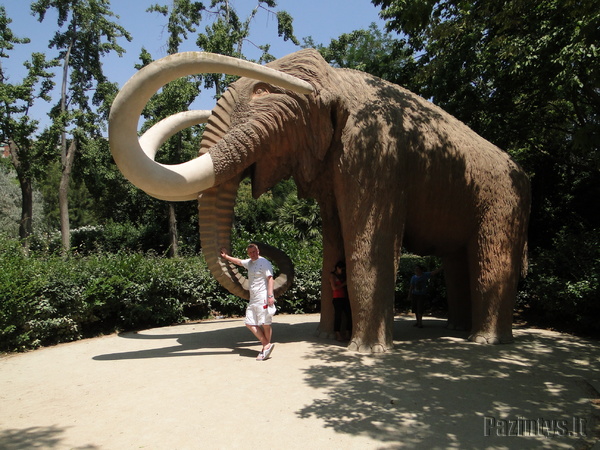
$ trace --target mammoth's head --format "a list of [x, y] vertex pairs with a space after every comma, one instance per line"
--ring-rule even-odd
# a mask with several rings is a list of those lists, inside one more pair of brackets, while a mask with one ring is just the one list
[[[310, 94], [314, 90], [310, 83], [281, 71], [230, 57], [202, 52], [187, 52], [168, 56], [145, 67], [133, 76], [123, 87], [113, 102], [109, 120], [109, 141], [114, 160], [125, 177], [135, 185], [149, 194], [158, 198], [174, 201], [194, 199], [201, 192], [243, 170], [235, 155], [226, 156], [215, 150], [218, 160], [214, 162], [210, 152], [188, 162], [176, 165], [164, 165], [154, 162], [154, 156], [159, 146], [168, 138], [182, 129], [209, 120], [210, 111], [189, 111], [172, 116], [162, 121], [138, 139], [137, 128], [142, 111], [148, 101], [162, 86], [180, 77], [200, 73], [223, 73], [237, 75], [262, 82], [267, 89], [279, 88], [302, 94]], [[231, 124], [230, 118], [221, 116], [213, 121], [223, 120], [219, 127], [211, 126], [212, 130], [221, 131], [221, 137], [215, 131], [206, 142], [215, 141], [210, 144], [203, 144], [204, 148], [209, 148], [221, 139]], [[260, 96], [262, 92], [258, 88], [256, 95]], [[236, 137], [242, 139], [242, 134]]]
[[[298, 121], [309, 120], [300, 112], [302, 103], [305, 112], [310, 103], [309, 98], [316, 98], [315, 86], [307, 81], [315, 79], [315, 69], [294, 62], [295, 58], [283, 58], [266, 67], [234, 58], [202, 52], [188, 52], [168, 56], [145, 67], [133, 76], [122, 88], [112, 105], [109, 122], [109, 143], [116, 164], [127, 179], [150, 195], [163, 200], [178, 201], [197, 199], [202, 192], [199, 216], [203, 250], [210, 269], [220, 282], [232, 292], [246, 298], [245, 280], [218, 258], [220, 247], [229, 248], [231, 219], [237, 186], [243, 173], [251, 167], [259, 186], [254, 188], [262, 191], [273, 184], [272, 174], [277, 172], [274, 168], [283, 153], [271, 150], [292, 147], [300, 138], [293, 130]], [[139, 138], [137, 132], [139, 118], [148, 100], [164, 85], [180, 77], [200, 73], [223, 73], [241, 76], [222, 96], [213, 111], [187, 111], [172, 116], [158, 123]], [[191, 161], [175, 165], [164, 165], [153, 161], [157, 150], [168, 138], [184, 128], [208, 121], [202, 142], [199, 157]], [[267, 246], [261, 246], [262, 255], [281, 259], [275, 261], [280, 267], [289, 265], [279, 253], [266, 251]], [[266, 155], [257, 155], [258, 148], [268, 151]], [[261, 170], [271, 175], [260, 175]], [[320, 57], [320, 63], [328, 67]], [[317, 51], [302, 51], [309, 54]]]

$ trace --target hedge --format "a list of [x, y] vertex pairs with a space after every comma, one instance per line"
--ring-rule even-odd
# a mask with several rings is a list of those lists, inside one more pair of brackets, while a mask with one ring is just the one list
[[[123, 251], [112, 253], [102, 251], [77, 253], [66, 258], [44, 251], [26, 253], [17, 241], [0, 234], [0, 351], [21, 351], [118, 331], [140, 329], [220, 316], [242, 316], [247, 302], [230, 294], [219, 285], [208, 271], [203, 256], [191, 256], [169, 259], [150, 253]], [[597, 319], [600, 315], [599, 247], [579, 248], [569, 235], [556, 240], [557, 251], [534, 255], [531, 259], [529, 276], [523, 281], [517, 303], [517, 312], [530, 323], [597, 337], [600, 333]], [[319, 312], [321, 289], [321, 245], [270, 236], [268, 242], [282, 249], [292, 257], [296, 269], [294, 285], [277, 301], [280, 312], [295, 314]], [[415, 265], [420, 262], [429, 270], [439, 266], [438, 259], [404, 255], [400, 262], [395, 292], [395, 307], [397, 311], [408, 312], [407, 289]], [[446, 309], [443, 275], [429, 281], [435, 313], [443, 314]], [[235, 240], [233, 255], [244, 256], [246, 242], [268, 240], [239, 233]]]
[[[192, 256], [170, 259], [151, 253], [121, 251], [114, 253], [85, 251], [66, 258], [46, 252], [25, 252], [17, 242], [0, 235], [0, 351], [20, 351], [118, 331], [140, 329], [220, 316], [241, 316], [244, 312], [247, 301], [229, 293], [221, 287], [210, 273], [202, 256]], [[284, 313], [305, 313], [318, 311], [320, 302], [320, 250], [306, 252], [297, 242], [291, 249], [281, 246], [286, 251], [291, 251], [296, 265], [296, 276], [293, 288], [278, 300], [279, 310]]]
[[[19, 351], [116, 331], [138, 329], [182, 322], [189, 316], [193, 318], [208, 318], [219, 305], [220, 300], [227, 296], [208, 271], [202, 258], [169, 259], [135, 253], [100, 254], [63, 258], [56, 256], [36, 257], [24, 254], [18, 244], [9, 245], [5, 242], [1, 245], [0, 306], [0, 351]], [[229, 302], [227, 308], [228, 314], [235, 314], [243, 308], [242, 302], [233, 305]]]

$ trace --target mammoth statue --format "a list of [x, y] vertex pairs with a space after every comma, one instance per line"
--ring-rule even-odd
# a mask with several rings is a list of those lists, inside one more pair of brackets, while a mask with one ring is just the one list
[[[111, 107], [109, 131], [110, 149], [119, 168], [131, 182], [149, 194], [168, 201], [199, 199], [199, 216], [204, 255], [213, 274], [231, 292], [247, 298], [246, 280], [218, 256], [220, 247], [230, 248], [230, 231], [237, 188], [242, 178], [250, 175], [255, 198], [283, 179], [293, 176], [301, 196], [315, 198], [320, 206], [323, 225], [323, 291], [320, 333], [333, 332], [333, 310], [327, 276], [337, 260], [346, 260], [354, 331], [348, 348], [360, 351], [382, 352], [393, 347], [394, 288], [401, 250], [442, 257], [447, 288], [449, 325], [470, 330], [471, 341], [497, 343], [512, 341], [512, 316], [519, 277], [525, 267], [530, 195], [528, 176], [508, 155], [438, 107], [403, 88], [359, 71], [332, 68], [317, 51], [308, 49], [291, 54], [265, 66], [210, 53], [190, 52], [168, 56], [140, 70], [125, 84]], [[138, 121], [145, 104], [161, 86], [179, 77], [199, 73], [224, 73], [242, 76], [227, 89], [212, 111], [187, 111], [164, 120], [138, 139]], [[198, 159], [177, 165], [162, 165], [153, 160], [160, 143], [182, 128], [207, 121]], [[281, 295], [291, 280], [291, 266], [285, 255], [261, 246], [261, 254], [274, 258], [283, 273], [276, 280], [276, 295]]]

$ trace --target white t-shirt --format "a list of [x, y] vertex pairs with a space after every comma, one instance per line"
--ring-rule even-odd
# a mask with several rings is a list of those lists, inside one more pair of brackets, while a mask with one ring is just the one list
[[266, 259], [260, 256], [255, 262], [250, 259], [245, 259], [241, 261], [243, 266], [248, 270], [248, 275], [250, 298], [250, 303], [257, 302], [265, 303], [267, 298], [267, 278], [273, 276], [273, 268], [271, 263]]

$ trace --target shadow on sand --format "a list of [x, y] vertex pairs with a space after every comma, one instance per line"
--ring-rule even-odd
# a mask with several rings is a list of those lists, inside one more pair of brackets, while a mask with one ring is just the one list
[[[412, 320], [397, 318], [395, 322], [395, 348], [393, 352], [372, 355], [353, 353], [334, 342], [315, 337], [315, 323], [276, 323], [276, 341], [281, 343], [304, 342], [308, 344], [307, 359], [321, 361], [302, 369], [307, 386], [327, 391], [325, 397], [320, 395], [296, 413], [299, 419], [316, 417], [337, 432], [371, 437], [387, 448], [479, 448], [503, 446], [526, 448], [590, 448], [599, 440], [598, 375], [600, 368], [600, 352], [596, 342], [545, 331], [515, 328], [515, 344], [490, 346], [467, 342], [465, 333], [446, 329], [444, 319], [428, 318], [423, 329], [412, 328]], [[222, 353], [254, 357], [256, 344], [244, 326], [205, 331], [201, 323], [188, 325], [198, 331], [179, 334], [162, 334], [126, 333], [121, 336], [129, 339], [176, 340], [177, 345], [132, 352], [99, 355], [96, 360], [156, 358]], [[232, 349], [223, 353], [222, 347]]]
[[[368, 438], [378, 443], [376, 448], [470, 448], [565, 448], [588, 449], [599, 445], [600, 395], [600, 350], [596, 341], [536, 329], [514, 328], [514, 344], [490, 346], [466, 342], [464, 333], [446, 329], [444, 319], [427, 318], [423, 329], [413, 328], [413, 321], [403, 317], [396, 317], [394, 334], [395, 350], [384, 354], [363, 354], [351, 352], [334, 341], [315, 337], [316, 324], [314, 317], [303, 322], [301, 318], [288, 319], [281, 315], [274, 329], [277, 343], [304, 344], [296, 350], [301, 357], [287, 360], [286, 364], [268, 365], [268, 374], [276, 379], [283, 368], [298, 374], [310, 394], [289, 413], [298, 420], [316, 419], [326, 428], [346, 436]], [[224, 320], [217, 323], [193, 323], [135, 333], [123, 333], [119, 337], [141, 341], [139, 350], [93, 356], [96, 361], [132, 360], [226, 354], [252, 358], [256, 356], [256, 342], [240, 320]], [[38, 448], [57, 448], [65, 429], [56, 426], [0, 430], [0, 448], [28, 448], [28, 443], [35, 443]], [[247, 364], [237, 364], [241, 371], [247, 369]]]
[[[119, 334], [121, 338], [144, 340], [161, 340], [170, 341], [175, 340], [178, 344], [159, 348], [119, 353], [112, 353], [95, 356], [93, 360], [104, 361], [130, 359], [158, 358], [226, 354], [238, 354], [245, 357], [257, 358], [257, 342], [240, 320], [219, 320], [224, 326], [233, 323], [240, 325], [232, 328], [228, 327], [216, 330], [205, 331], [206, 322], [192, 323], [181, 326], [193, 330], [175, 334], [161, 334], [160, 332], [149, 334], [145, 332], [128, 332]], [[314, 337], [315, 323], [276, 323], [276, 343], [286, 343], [303, 341], [308, 342], [318, 342], [318, 338]], [[224, 352], [223, 347], [232, 349]]]
[[430, 318], [423, 329], [412, 328], [412, 321], [395, 319], [395, 351], [379, 355], [353, 354], [336, 347], [314, 349], [316, 357], [324, 362], [305, 369], [306, 382], [315, 388], [326, 387], [328, 396], [313, 401], [297, 413], [299, 417], [318, 417], [338, 432], [369, 436], [392, 448], [568, 448], [588, 449], [600, 440], [599, 421], [600, 417], [599, 388], [600, 352], [596, 342], [539, 330], [515, 329], [515, 343], [508, 345], [481, 345], [465, 341], [465, 334], [445, 329], [445, 321]]
[[[16, 429], [0, 430], [0, 448], [7, 450], [14, 449], [30, 449], [35, 448], [44, 449], [61, 448], [62, 436], [66, 428], [55, 426], [48, 427], [31, 427], [23, 429]], [[94, 445], [87, 446], [79, 447], [73, 450], [95, 450], [100, 448]]]

